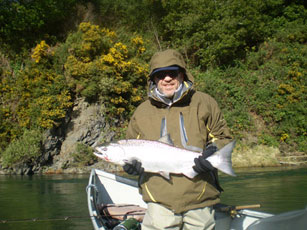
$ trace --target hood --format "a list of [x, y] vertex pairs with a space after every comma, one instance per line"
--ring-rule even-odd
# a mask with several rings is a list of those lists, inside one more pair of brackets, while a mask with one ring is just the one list
[[148, 96], [152, 103], [158, 106], [171, 106], [175, 103], [186, 103], [187, 100], [185, 100], [189, 94], [189, 92], [192, 92], [194, 78], [193, 77], [186, 68], [186, 64], [184, 60], [182, 55], [177, 51], [172, 49], [169, 49], [164, 51], [158, 52], [153, 55], [150, 62], [150, 72], [149, 76], [156, 70], [160, 68], [168, 67], [173, 66], [179, 66], [183, 71], [185, 75], [184, 82], [176, 92], [172, 98], [168, 98], [158, 92], [156, 85], [153, 80], [149, 77], [149, 87]]
[[194, 78], [186, 68], [186, 64], [183, 57], [178, 51], [171, 49], [166, 49], [168, 50], [158, 52], [153, 55], [150, 62], [150, 76], [155, 69], [164, 67], [177, 65], [178, 66], [185, 70], [185, 75], [186, 79], [184, 80], [194, 82]]

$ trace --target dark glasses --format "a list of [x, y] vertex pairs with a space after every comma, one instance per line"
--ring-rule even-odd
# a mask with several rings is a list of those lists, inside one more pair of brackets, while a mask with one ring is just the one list
[[174, 78], [178, 76], [180, 72], [179, 70], [171, 70], [167, 71], [160, 71], [153, 75], [154, 78], [163, 79], [167, 76], [172, 77], [170, 78]]

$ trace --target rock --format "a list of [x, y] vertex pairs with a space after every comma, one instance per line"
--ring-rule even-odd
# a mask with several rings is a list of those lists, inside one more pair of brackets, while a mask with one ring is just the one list
[[106, 122], [105, 115], [103, 111], [103, 105], [99, 104], [90, 104], [82, 99], [78, 99], [77, 102], [73, 108], [71, 115], [71, 119], [67, 127], [65, 134], [65, 139], [62, 143], [60, 153], [55, 155], [53, 158], [53, 169], [67, 169], [73, 161], [72, 155], [76, 150], [77, 143], [82, 143], [88, 146], [94, 147], [102, 138], [111, 140], [115, 134], [109, 131], [109, 126]]
[[[0, 174], [12, 174], [27, 175], [41, 173], [87, 173], [91, 171], [91, 166], [80, 168], [72, 168], [73, 158], [73, 153], [75, 153], [77, 144], [81, 143], [88, 146], [94, 147], [102, 142], [111, 142], [115, 135], [115, 131], [110, 131], [110, 126], [105, 117], [103, 104], [90, 104], [80, 97], [75, 102], [74, 106], [71, 111], [59, 127], [48, 130], [43, 134], [42, 149], [42, 154], [40, 158], [33, 162], [30, 162], [26, 164], [19, 165], [13, 168], [0, 168]], [[113, 166], [101, 163], [96, 166], [111, 171], [122, 170]]]

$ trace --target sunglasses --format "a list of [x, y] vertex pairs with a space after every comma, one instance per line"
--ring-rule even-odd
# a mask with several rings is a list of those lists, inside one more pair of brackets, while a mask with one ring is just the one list
[[174, 78], [178, 76], [180, 72], [179, 70], [171, 70], [167, 71], [162, 71], [156, 73], [156, 75], [155, 73], [153, 77], [160, 79], [159, 80], [163, 79], [167, 76], [172, 77], [170, 78]]

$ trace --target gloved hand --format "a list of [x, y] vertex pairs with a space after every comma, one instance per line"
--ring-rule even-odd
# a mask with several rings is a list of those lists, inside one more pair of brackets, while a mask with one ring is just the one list
[[206, 158], [210, 156], [216, 152], [217, 150], [218, 152], [218, 148], [214, 145], [211, 144], [209, 145], [203, 150], [202, 155], [202, 157], [203, 155], [205, 159]]
[[136, 160], [132, 160], [132, 162], [130, 163], [126, 163], [123, 167], [124, 171], [129, 174], [132, 175], [141, 175], [144, 171], [144, 167], [143, 169], [142, 164], [141, 162]]
[[195, 166], [194, 164], [193, 168], [195, 172], [196, 171], [198, 173], [208, 172], [214, 170], [214, 168], [208, 160], [205, 159], [215, 153], [218, 149], [216, 146], [212, 145], [211, 145], [207, 147], [200, 156], [194, 159]]

